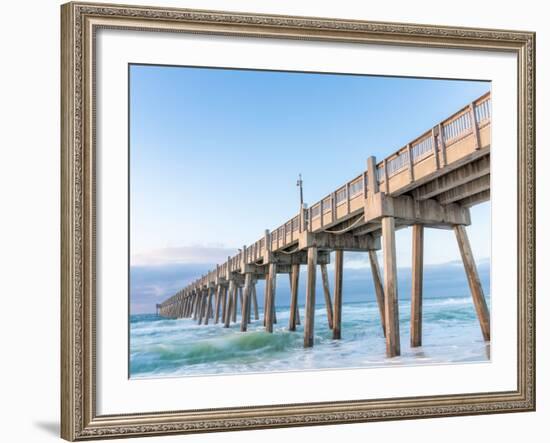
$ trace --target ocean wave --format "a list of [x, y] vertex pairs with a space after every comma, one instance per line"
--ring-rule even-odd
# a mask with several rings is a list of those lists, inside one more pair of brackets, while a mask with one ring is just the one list
[[470, 297], [448, 297], [437, 299], [426, 299], [424, 303], [423, 346], [419, 349], [409, 348], [410, 300], [400, 300], [400, 320], [402, 355], [399, 359], [386, 359], [385, 354], [385, 344], [376, 301], [348, 304], [343, 305], [341, 340], [333, 340], [324, 306], [318, 307], [315, 313], [315, 347], [303, 349], [303, 309], [301, 309], [302, 323], [295, 332], [288, 331], [288, 309], [277, 308], [277, 323], [272, 334], [265, 332], [262, 320], [254, 321], [245, 333], [240, 332], [239, 324], [232, 324], [230, 328], [224, 328], [222, 324], [199, 325], [191, 319], [166, 319], [154, 316], [130, 319], [130, 371], [133, 378], [196, 375], [231, 374], [247, 372], [285, 371], [305, 369], [344, 368], [448, 363], [464, 361], [487, 361], [487, 355], [472, 301]]
[[[167, 344], [144, 344], [132, 347], [132, 356], [137, 361], [146, 354], [150, 364], [152, 359], [157, 362], [158, 367], [168, 363], [177, 363], [183, 365], [193, 365], [211, 362], [224, 362], [230, 360], [248, 361], [268, 357], [295, 347], [299, 347], [301, 342], [296, 334], [290, 334], [281, 332], [271, 334], [260, 330], [246, 333], [224, 337], [205, 339], [190, 343], [178, 341]], [[140, 370], [150, 370], [152, 365], [146, 364]]]

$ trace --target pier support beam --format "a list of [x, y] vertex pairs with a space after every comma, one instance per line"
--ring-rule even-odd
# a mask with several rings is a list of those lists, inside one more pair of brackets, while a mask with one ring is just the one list
[[266, 305], [264, 306], [265, 314], [265, 327], [267, 332], [272, 333], [273, 331], [274, 316], [275, 304], [276, 282], [277, 270], [277, 263], [270, 263], [266, 283]]
[[200, 299], [200, 295], [195, 288], [193, 295], [193, 314], [192, 319], [196, 321], [198, 318], [199, 303]]
[[196, 290], [196, 294], [195, 315], [195, 320], [198, 320], [199, 317], [201, 312], [202, 306], [202, 291], [199, 289]]
[[304, 333], [304, 347], [312, 347], [314, 343], [314, 327], [315, 305], [316, 276], [317, 258], [317, 247], [313, 246], [308, 249], [307, 258], [307, 277], [306, 300], [306, 307]]
[[187, 318], [189, 317], [189, 311], [190, 301], [190, 297], [188, 296], [186, 296], [185, 300], [184, 317]]
[[244, 311], [243, 294], [243, 286], [238, 285], [239, 300], [241, 311], [241, 316], [244, 316]]
[[396, 254], [395, 235], [395, 221], [394, 217], [384, 217], [382, 220], [382, 234], [383, 246], [384, 268], [385, 309], [386, 329], [386, 352], [388, 357], [400, 356], [400, 351], [399, 317], [398, 308], [397, 281]]
[[198, 319], [198, 324], [201, 325], [202, 323], [206, 308], [206, 297], [207, 297], [203, 289], [200, 290], [200, 295]]
[[411, 347], [418, 347], [422, 345], [422, 309], [423, 287], [423, 257], [424, 227], [420, 224], [415, 224], [412, 228], [412, 282], [411, 305], [410, 335]]
[[212, 315], [212, 307], [213, 287], [212, 289], [211, 287], [207, 289], [207, 293], [206, 312], [204, 323], [207, 326]]
[[216, 324], [219, 322], [220, 310], [221, 301], [222, 287], [219, 283], [216, 288], [215, 307], [215, 314], [214, 323]]
[[333, 335], [333, 339], [341, 339], [341, 330], [342, 308], [342, 300], [343, 268], [343, 264], [344, 250], [335, 250], [335, 276], [334, 299]]
[[297, 319], [299, 319], [298, 306], [298, 290], [299, 280], [300, 264], [293, 264], [291, 268], [290, 281], [290, 288], [291, 296], [290, 303], [289, 326], [289, 331], [295, 331], [296, 329]]
[[234, 282], [234, 285], [233, 290], [231, 296], [232, 302], [231, 307], [232, 305], [231, 320], [232, 322], [236, 322], [237, 315], [238, 295], [239, 288], [237, 282]]
[[490, 341], [490, 317], [489, 312], [484, 295], [479, 276], [465, 227], [457, 224], [454, 229], [467, 277], [468, 282], [484, 339], [486, 341]]
[[252, 286], [252, 302], [254, 310], [254, 319], [257, 320], [259, 319], [258, 302], [257, 297], [256, 286], [256, 282], [255, 280]]
[[242, 304], [242, 308], [241, 329], [240, 327], [241, 332], [246, 332], [249, 321], [250, 308], [251, 304], [251, 295], [252, 277], [252, 273], [245, 273], [245, 280], [243, 294]]
[[385, 306], [384, 297], [384, 290], [380, 273], [380, 270], [378, 262], [377, 254], [375, 250], [368, 250], [369, 258], [377, 302], [379, 309], [382, 328], [384, 337], [386, 336]]
[[227, 328], [230, 326], [231, 318], [232, 314], [233, 296], [235, 288], [235, 282], [232, 280], [230, 280], [227, 294], [226, 295], [226, 303], [227, 303], [225, 315], [224, 320], [224, 327]]
[[266, 274], [265, 278], [264, 293], [263, 314], [263, 324], [265, 328], [267, 324], [267, 308], [268, 304], [269, 280], [269, 266], [267, 266]]
[[195, 288], [193, 291], [193, 320], [197, 320], [197, 319], [199, 316], [199, 304], [200, 296], [197, 290]]
[[324, 295], [327, 314], [328, 325], [330, 329], [333, 329], [333, 310], [331, 297], [330, 290], [327, 268], [327, 264], [321, 264], [320, 267], [321, 268], [322, 280]]
[[227, 311], [227, 302], [228, 288], [225, 284], [222, 288], [221, 297], [222, 295], [222, 299], [221, 306], [222, 304], [221, 310], [222, 308], [221, 317], [221, 321], [224, 322], [226, 317]]

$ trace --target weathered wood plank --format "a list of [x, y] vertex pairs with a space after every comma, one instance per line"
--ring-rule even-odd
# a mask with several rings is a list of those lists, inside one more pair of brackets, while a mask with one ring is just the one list
[[462, 200], [458, 201], [457, 203], [464, 207], [468, 208], [477, 204], [491, 200], [490, 199], [490, 190], [486, 190], [474, 195], [467, 197]]
[[477, 194], [481, 193], [481, 192], [490, 190], [490, 175], [486, 175], [455, 187], [438, 195], [437, 199], [441, 204], [445, 205], [460, 201]]
[[448, 173], [414, 189], [412, 193], [416, 200], [425, 200], [436, 196], [454, 188], [486, 175], [490, 174], [490, 156], [486, 155], [476, 160], [466, 164]]

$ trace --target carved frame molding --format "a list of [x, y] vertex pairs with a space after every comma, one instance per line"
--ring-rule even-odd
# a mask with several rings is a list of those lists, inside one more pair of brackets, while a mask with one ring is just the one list
[[[328, 424], [525, 411], [535, 410], [535, 33], [528, 32], [301, 17], [84, 3], [75, 2], [61, 6], [62, 25], [61, 96], [62, 180], [61, 184], [62, 290], [61, 312], [62, 322], [61, 398], [62, 414], [61, 435], [69, 441], [98, 438], [203, 432]], [[457, 48], [514, 52], [518, 59], [518, 314], [518, 386], [517, 391], [375, 400], [332, 402], [183, 411], [167, 411], [99, 417], [95, 411], [95, 224], [94, 116], [94, 35], [98, 28], [110, 28], [159, 32], [184, 32], [239, 36]]]

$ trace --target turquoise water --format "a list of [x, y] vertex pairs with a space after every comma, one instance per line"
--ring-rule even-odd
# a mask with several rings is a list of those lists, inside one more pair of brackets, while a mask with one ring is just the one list
[[[264, 332], [263, 315], [260, 309], [260, 319], [250, 324], [248, 332], [240, 332], [240, 323], [232, 324], [230, 328], [223, 328], [222, 324], [198, 325], [192, 319], [165, 319], [152, 314], [132, 315], [130, 319], [130, 377], [139, 378], [294, 371], [299, 370], [378, 367], [383, 366], [480, 362], [489, 360], [489, 345], [483, 341], [474, 308], [470, 297], [426, 298], [423, 304], [423, 346], [419, 348], [409, 348], [410, 300], [400, 301], [401, 356], [389, 359], [385, 357], [385, 343], [379, 319], [379, 312], [375, 301], [344, 304], [342, 310], [342, 340], [333, 340], [331, 331], [328, 327], [325, 306], [318, 306], [315, 315], [315, 347], [303, 349], [303, 326], [298, 326], [296, 333], [287, 330], [289, 314], [288, 307], [277, 307], [277, 323], [272, 334]], [[302, 323], [304, 310], [301, 305]]]

